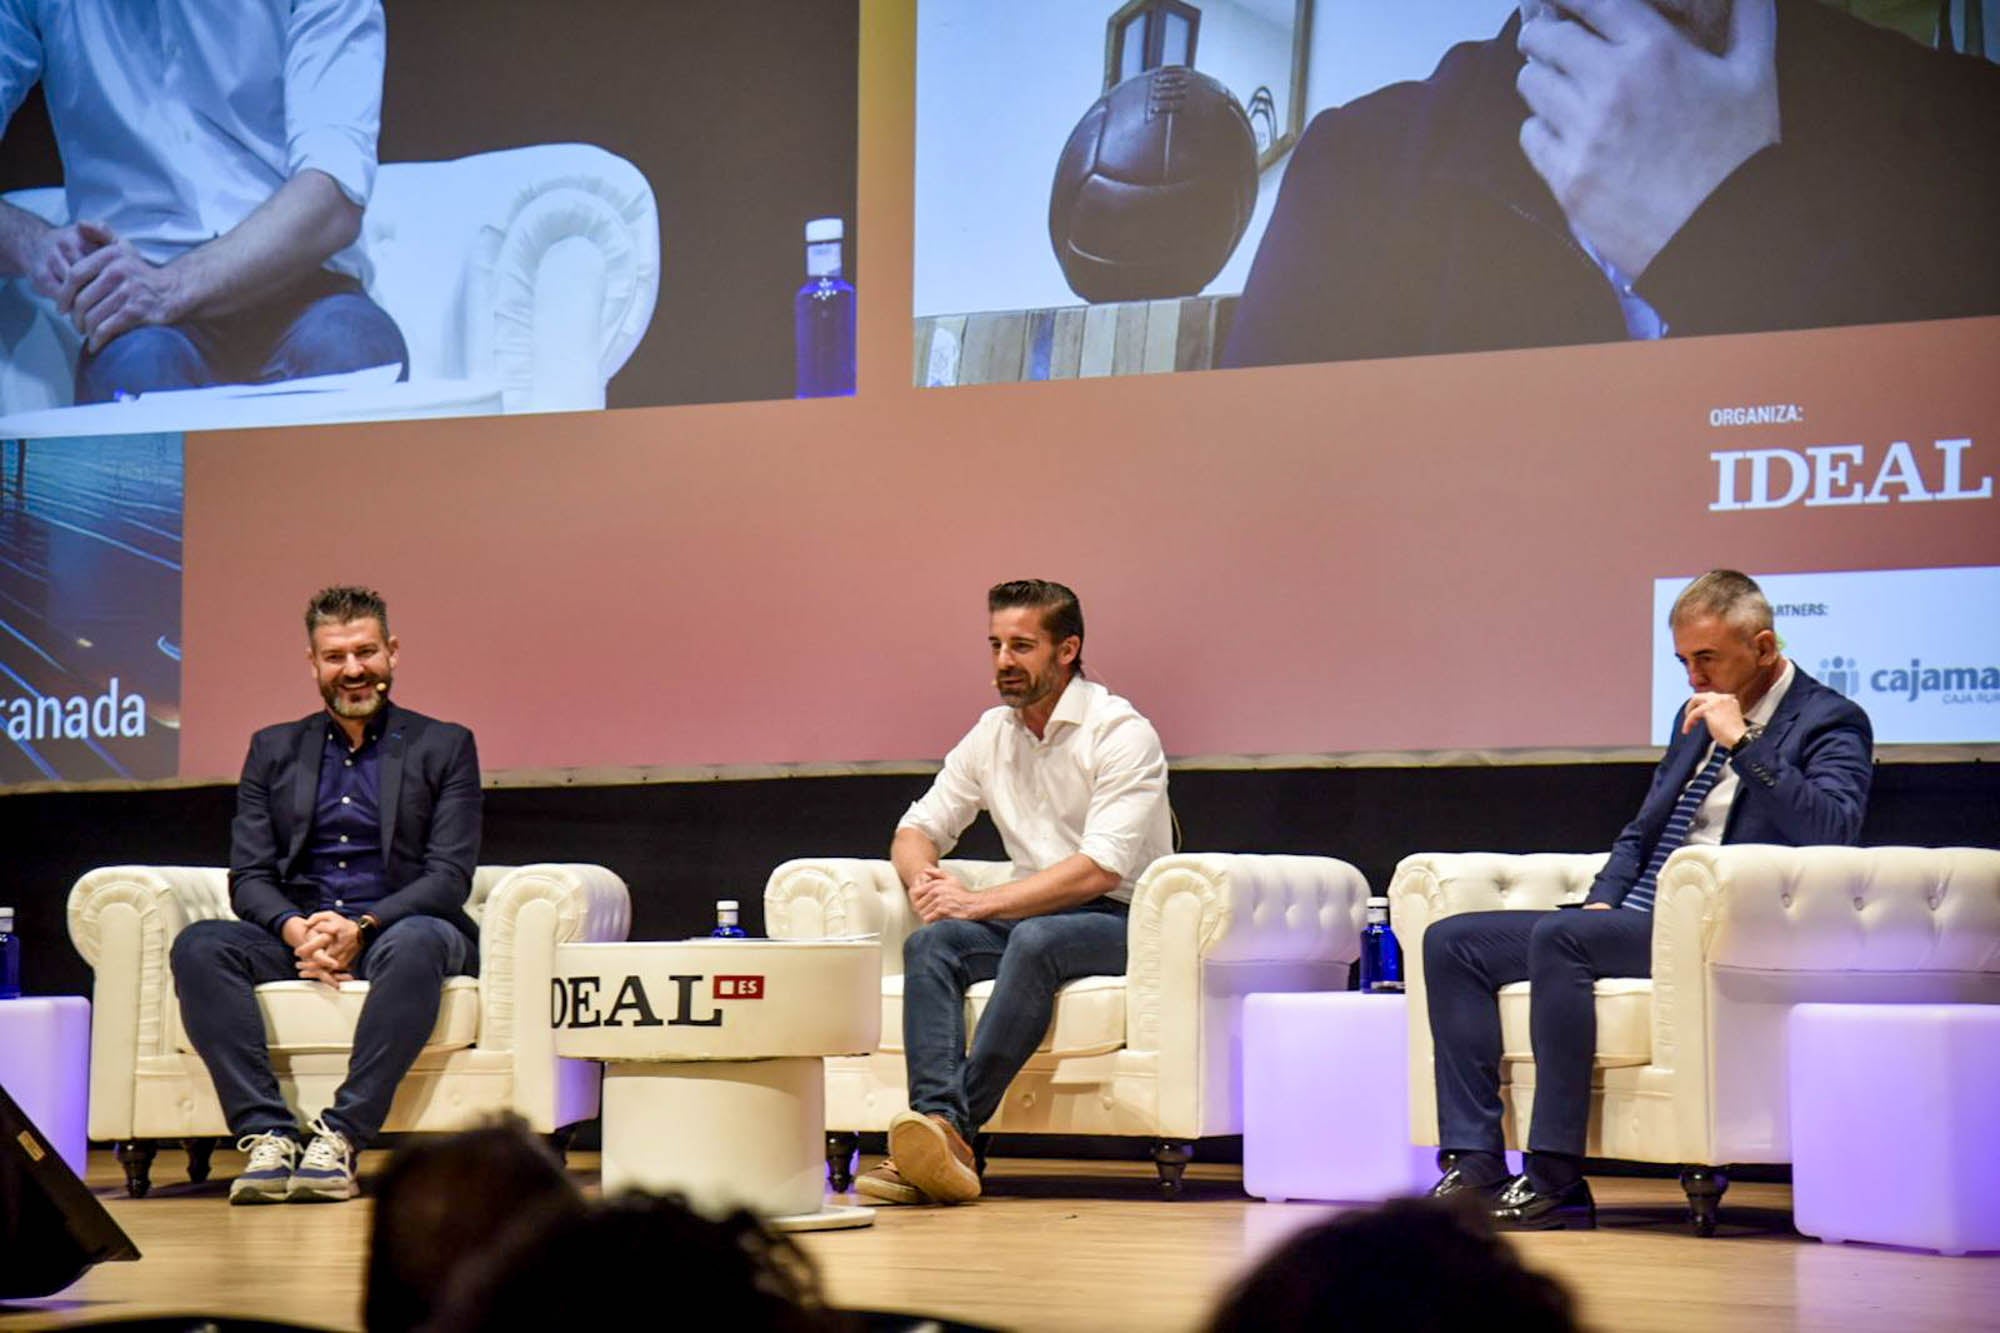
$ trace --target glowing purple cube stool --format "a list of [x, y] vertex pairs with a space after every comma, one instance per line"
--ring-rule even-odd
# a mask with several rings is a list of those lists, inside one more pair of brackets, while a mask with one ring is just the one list
[[86, 1168], [90, 1030], [90, 1004], [77, 995], [0, 999], [0, 1082], [72, 1170], [81, 1176]]
[[1311, 992], [1249, 995], [1243, 1010], [1243, 1067], [1244, 1187], [1247, 1193], [1274, 1201], [1301, 1199], [1362, 1203], [1423, 1191], [1436, 1179], [1435, 1148], [1410, 1144], [1406, 998], [1400, 995]]
[[2000, 1004], [1803, 1004], [1791, 1012], [1789, 1086], [1795, 1224], [1800, 1232], [1832, 1242], [1861, 1241], [1927, 1249], [1950, 1255], [2000, 1248]]

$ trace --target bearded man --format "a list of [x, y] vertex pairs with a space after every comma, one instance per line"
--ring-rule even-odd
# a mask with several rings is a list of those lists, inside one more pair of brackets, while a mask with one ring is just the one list
[[[305, 615], [311, 668], [325, 708], [301, 720], [264, 728], [253, 737], [238, 789], [229, 878], [234, 920], [196, 921], [174, 939], [171, 962], [186, 1033], [209, 1070], [232, 1133], [249, 1160], [229, 1190], [232, 1204], [344, 1200], [356, 1195], [356, 1154], [379, 1132], [395, 1090], [435, 1026], [445, 978], [477, 972], [477, 928], [465, 911], [481, 830], [481, 787], [474, 739], [469, 730], [396, 706], [389, 700], [399, 650], [381, 595], [361, 587], [329, 587], [312, 598]], [[370, 983], [352, 1044], [348, 1073], [332, 1105], [312, 1124], [309, 1144], [274, 1075], [254, 987], [302, 979], [334, 986], [361, 979]]]
[[[1172, 851], [1166, 760], [1155, 728], [1127, 701], [1083, 677], [1084, 618], [1075, 592], [1050, 580], [1022, 580], [995, 585], [988, 593], [988, 642], [994, 687], [1000, 700], [950, 752], [930, 790], [907, 809], [894, 834], [890, 856], [922, 925], [904, 940], [903, 1018], [909, 1109], [890, 1120], [888, 1159], [856, 1180], [857, 1192], [876, 1204], [964, 1203], [982, 1193], [971, 1140], [999, 1108], [1006, 1089], [1046, 1035], [1059, 986], [1082, 976], [1123, 974], [1127, 959], [1128, 908], [1135, 882], [1151, 861]], [[940, 862], [982, 808], [990, 815], [1013, 867], [1012, 881], [975, 890]], [[967, 988], [989, 979], [995, 985], [966, 1047]]]

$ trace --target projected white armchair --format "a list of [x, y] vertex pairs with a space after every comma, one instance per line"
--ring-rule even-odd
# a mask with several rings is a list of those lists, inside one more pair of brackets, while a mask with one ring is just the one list
[[[581, 863], [478, 868], [466, 909], [480, 927], [479, 976], [449, 979], [435, 1030], [397, 1091], [385, 1129], [391, 1132], [452, 1130], [495, 1111], [512, 1111], [538, 1132], [551, 1133], [597, 1115], [600, 1066], [555, 1056], [548, 1000], [557, 944], [624, 940], [630, 927], [630, 900], [622, 879], [603, 867]], [[94, 970], [89, 1108], [89, 1137], [116, 1142], [132, 1195], [146, 1194], [159, 1139], [186, 1141], [191, 1179], [206, 1179], [213, 1136], [226, 1135], [227, 1125], [206, 1068], [183, 1031], [168, 958], [174, 936], [192, 921], [231, 917], [225, 869], [122, 866], [90, 871], [71, 890], [67, 912], [72, 942]], [[368, 987], [364, 980], [334, 988], [300, 980], [259, 986], [258, 995], [285, 1099], [304, 1119], [328, 1106], [345, 1074], [355, 1024]]]
[[[210, 426], [495, 411], [570, 411], [604, 407], [607, 382], [632, 353], [652, 320], [660, 279], [659, 219], [653, 189], [635, 165], [602, 149], [582, 144], [549, 144], [484, 153], [452, 161], [384, 163], [362, 227], [374, 274], [367, 291], [397, 321], [410, 351], [410, 385], [217, 402], [219, 389], [71, 410], [78, 339], [69, 322], [22, 280], [0, 281], [0, 437], [141, 432]], [[58, 224], [68, 219], [63, 190], [47, 188], [8, 193], [6, 201]]]
[[[1587, 1145], [1589, 1156], [1680, 1165], [1695, 1231], [1712, 1235], [1729, 1165], [1790, 1162], [1787, 1022], [1792, 1005], [1809, 1002], [1880, 1003], [2000, 1002], [2000, 851], [1964, 849], [1732, 846], [1683, 847], [1671, 856], [1659, 877], [1650, 979], [1607, 979], [1596, 984], [1597, 1044]], [[1437, 1143], [1435, 1085], [1422, 954], [1426, 927], [1448, 915], [1471, 911], [1550, 908], [1582, 900], [1605, 856], [1464, 854], [1411, 855], [1400, 864], [1390, 889], [1392, 920], [1405, 951], [1408, 998], [1412, 1142]], [[1536, 1089], [1528, 1023], [1529, 984], [1523, 981], [1501, 989], [1503, 1105], [1508, 1146], [1522, 1147]]]
[[[1241, 1132], [1241, 1010], [1248, 993], [1343, 989], [1357, 952], [1368, 890], [1359, 870], [1331, 857], [1183, 853], [1155, 860], [1137, 882], [1131, 909], [1127, 974], [1079, 979], [1063, 987], [1043, 1045], [1010, 1087], [987, 1131], [1001, 1133], [1151, 1137], [1164, 1193], [1177, 1195], [1194, 1138]], [[828, 1157], [835, 1189], [848, 1188], [857, 1133], [885, 1131], [891, 1116], [907, 1107], [901, 1012], [903, 941], [920, 923], [887, 860], [792, 860], [773, 871], [764, 894], [767, 929], [774, 939], [878, 934], [882, 942], [882, 1047], [870, 1055], [827, 1060]], [[1013, 878], [1006, 863], [948, 861], [943, 864], [976, 890]], [[968, 996], [966, 1031], [971, 1038], [992, 985], [982, 982]]]

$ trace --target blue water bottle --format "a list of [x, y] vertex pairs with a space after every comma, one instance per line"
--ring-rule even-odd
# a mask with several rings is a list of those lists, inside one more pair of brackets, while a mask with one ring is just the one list
[[713, 938], [734, 939], [747, 939], [747, 933], [739, 923], [739, 904], [737, 900], [719, 900], [716, 904], [717, 923], [711, 934]]
[[1389, 905], [1386, 897], [1370, 897], [1367, 903], [1367, 916], [1360, 943], [1360, 989], [1365, 993], [1402, 993], [1404, 988], [1400, 945], [1389, 924]]
[[854, 395], [856, 382], [856, 292], [843, 276], [843, 221], [839, 218], [817, 218], [806, 223], [807, 280], [795, 295], [796, 397], [805, 398]]
[[10, 907], [0, 907], [0, 1000], [17, 998], [21, 995], [20, 978], [20, 938], [15, 932], [14, 909]]

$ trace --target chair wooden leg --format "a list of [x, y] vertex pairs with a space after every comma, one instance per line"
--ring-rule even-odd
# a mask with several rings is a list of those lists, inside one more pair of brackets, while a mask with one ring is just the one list
[[1728, 1187], [1728, 1176], [1722, 1169], [1704, 1166], [1688, 1166], [1681, 1169], [1680, 1182], [1688, 1199], [1690, 1219], [1695, 1235], [1702, 1237], [1712, 1237], [1716, 1232], [1719, 1214], [1719, 1201]]
[[187, 1156], [187, 1173], [190, 1181], [197, 1184], [207, 1182], [211, 1173], [211, 1159], [218, 1140], [206, 1137], [185, 1139], [183, 1143]]
[[545, 1142], [559, 1163], [567, 1165], [567, 1156], [576, 1134], [577, 1126], [573, 1124], [558, 1128], [545, 1136]]
[[118, 1143], [114, 1154], [124, 1168], [128, 1195], [134, 1198], [144, 1198], [151, 1190], [150, 1170], [158, 1151], [158, 1142], [150, 1140], [126, 1140]]
[[1183, 1189], [1183, 1176], [1187, 1165], [1193, 1158], [1193, 1146], [1185, 1141], [1161, 1140], [1155, 1143], [1152, 1155], [1156, 1165], [1162, 1196], [1170, 1200], [1181, 1197]]
[[854, 1168], [859, 1139], [857, 1132], [829, 1131], [825, 1137], [825, 1153], [828, 1169], [829, 1188], [836, 1193], [847, 1193], [853, 1188]]

